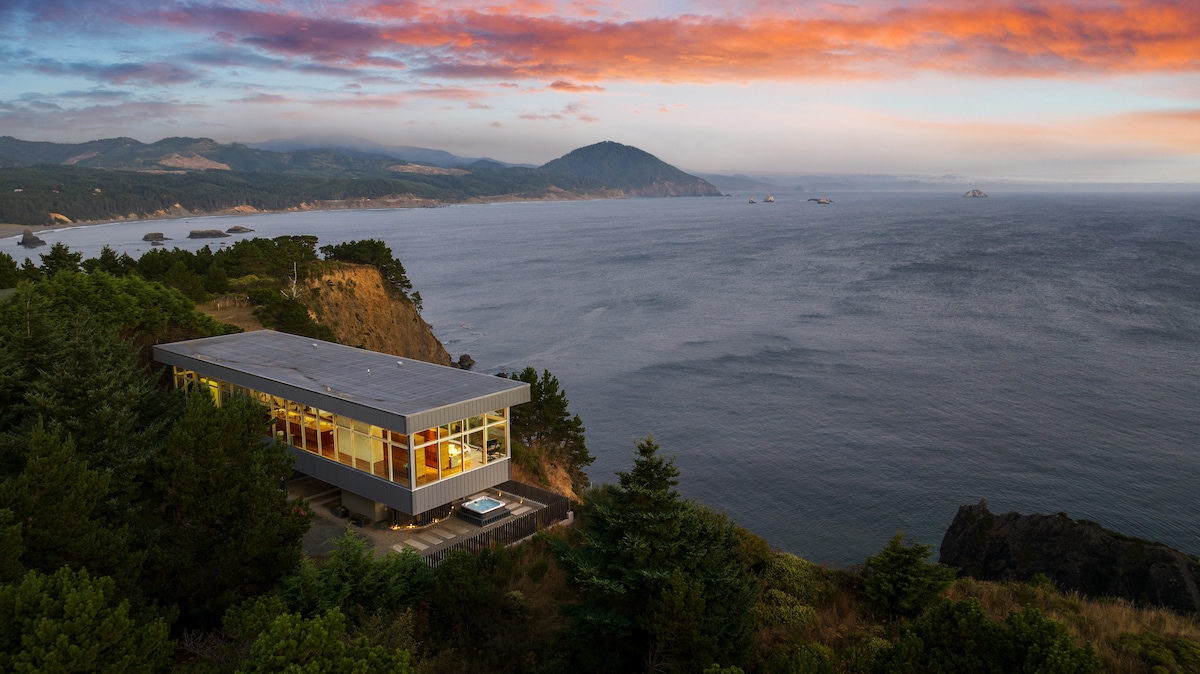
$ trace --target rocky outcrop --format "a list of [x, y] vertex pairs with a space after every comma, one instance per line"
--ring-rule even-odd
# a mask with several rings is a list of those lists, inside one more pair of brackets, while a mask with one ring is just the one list
[[998, 515], [992, 514], [982, 499], [979, 504], [961, 507], [941, 542], [940, 563], [962, 569], [960, 573], [982, 580], [1031, 580], [1035, 574], [1044, 574], [1061, 589], [1096, 597], [1105, 596], [1125, 598], [1141, 605], [1166, 607], [1183, 613], [1200, 613], [1200, 562], [1197, 558], [1161, 544], [1125, 536], [1086, 520], [1073, 520], [1063, 513], [1052, 515], [1024, 515], [1014, 512]]
[[806, 200], [809, 202], [814, 202], [818, 204], [824, 205], [828, 205], [834, 202], [829, 198], [810, 198]]
[[21, 239], [18, 244], [27, 248], [33, 248], [46, 245], [46, 242], [34, 234], [31, 228], [25, 228]]
[[218, 229], [212, 230], [191, 230], [189, 233], [187, 238], [191, 239], [214, 238], [222, 238], [230, 235]]
[[451, 357], [409, 300], [385, 280], [374, 266], [332, 262], [325, 272], [309, 280], [303, 300], [316, 320], [332, 328], [338, 341], [344, 344], [443, 365], [451, 365]]
[[245, 233], [254, 232], [255, 230], [240, 225], [231, 227], [224, 231], [229, 234], [238, 234]]
[[989, 196], [982, 191], [978, 189], [972, 189], [965, 193], [963, 197], [972, 198], [985, 198]]
[[150, 232], [145, 234], [142, 240], [149, 242], [160, 242], [166, 240], [168, 240], [162, 232]]

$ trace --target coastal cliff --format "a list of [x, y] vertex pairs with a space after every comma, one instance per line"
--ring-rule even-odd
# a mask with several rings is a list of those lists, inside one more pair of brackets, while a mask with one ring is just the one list
[[330, 263], [325, 271], [308, 280], [305, 303], [316, 320], [332, 329], [340, 343], [443, 365], [451, 365], [451, 356], [433, 333], [431, 327], [422, 319], [410, 300], [384, 280], [379, 270], [372, 266], [346, 263]]
[[999, 515], [992, 514], [982, 499], [977, 505], [962, 505], [941, 542], [940, 563], [961, 569], [962, 574], [981, 580], [1002, 581], [1030, 581], [1037, 573], [1048, 577], [1062, 590], [1075, 591], [1094, 597], [1120, 597], [1144, 606], [1161, 606], [1185, 613], [1200, 613], [1200, 560], [1162, 544], [1129, 537], [1106, 529], [1093, 522], [1072, 519], [1063, 513], [1053, 515], [1008, 513]]

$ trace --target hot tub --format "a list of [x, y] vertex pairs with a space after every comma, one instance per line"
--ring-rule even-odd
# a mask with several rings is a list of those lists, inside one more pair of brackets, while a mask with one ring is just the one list
[[484, 496], [461, 504], [457, 510], [458, 516], [463, 519], [479, 526], [485, 526], [510, 516], [510, 512], [504, 502], [494, 497]]

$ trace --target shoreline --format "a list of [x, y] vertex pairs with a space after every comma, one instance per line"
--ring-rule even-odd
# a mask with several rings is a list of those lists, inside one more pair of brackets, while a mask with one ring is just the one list
[[155, 217], [94, 220], [33, 226], [7, 223], [0, 223], [0, 239], [20, 237], [27, 228], [35, 234], [85, 227], [141, 222], [146, 224], [192, 218], [240, 217], [287, 213], [305, 213], [321, 211], [358, 210], [402, 210], [422, 208], [437, 208], [460, 205], [483, 205], [494, 204], [597, 200], [639, 198], [619, 192], [575, 194], [564, 192], [541, 197], [524, 197], [517, 195], [504, 195], [493, 197], [477, 197], [461, 201], [446, 202], [434, 200], [399, 198], [359, 199], [317, 202], [296, 207], [274, 210], [259, 210], [248, 207], [238, 207], [210, 213], [170, 213]]

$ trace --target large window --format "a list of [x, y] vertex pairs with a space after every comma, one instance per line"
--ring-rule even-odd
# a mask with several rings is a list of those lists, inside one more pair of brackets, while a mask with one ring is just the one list
[[232, 395], [243, 395], [259, 401], [268, 409], [272, 420], [268, 435], [306, 451], [405, 486], [420, 486], [453, 476], [508, 457], [507, 409], [502, 409], [437, 427], [416, 432], [410, 436], [264, 393], [200, 375], [196, 372], [176, 367], [174, 371], [176, 386], [209, 391], [219, 406]]

